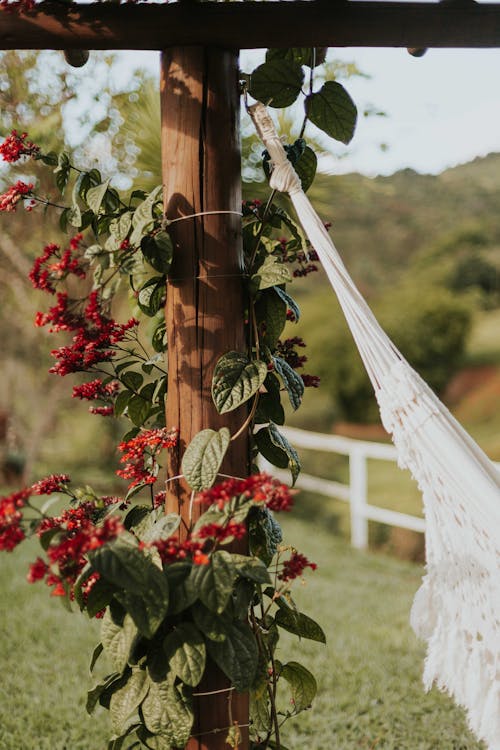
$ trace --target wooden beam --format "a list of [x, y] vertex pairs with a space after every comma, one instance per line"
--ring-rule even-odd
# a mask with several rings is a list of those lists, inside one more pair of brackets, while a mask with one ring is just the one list
[[[169, 230], [175, 246], [174, 260], [167, 284], [166, 320], [168, 347], [168, 388], [166, 424], [179, 429], [179, 445], [168, 456], [168, 476], [175, 477], [181, 473], [181, 460], [187, 444], [201, 429], [227, 426], [234, 435], [247, 417], [247, 405], [221, 416], [217, 413], [211, 397], [211, 382], [215, 364], [221, 355], [231, 350], [247, 351], [244, 317], [245, 307], [241, 229], [241, 199], [238, 68], [237, 54], [220, 49], [193, 47], [174, 47], [163, 52], [161, 66], [162, 166], [166, 217], [173, 219], [207, 211], [229, 211], [234, 213], [197, 216], [172, 223]], [[229, 690], [229, 681], [212, 663], [195, 693], [205, 693], [195, 703], [195, 726], [186, 750], [228, 750], [225, 740], [231, 721], [238, 721], [242, 735], [240, 750], [248, 750], [248, 697]], [[167, 511], [179, 512], [183, 520], [181, 536], [192, 520], [196, 521], [205, 508], [191, 503], [191, 491], [182, 479], [167, 484]], [[248, 431], [231, 443], [221, 471], [230, 475], [244, 477], [249, 473], [250, 456]]]
[[460, 47], [483, 48], [500, 47], [500, 4], [477, 4], [471, 0], [454, 3], [360, 2], [328, 0], [298, 0], [294, 2], [195, 3], [165, 3], [148, 5], [118, 4], [107, 2], [86, 5], [43, 2], [29, 13], [19, 14], [0, 11], [0, 49], [133, 49], [152, 50], [174, 45], [211, 45], [236, 48], [331, 46], [438, 47]]

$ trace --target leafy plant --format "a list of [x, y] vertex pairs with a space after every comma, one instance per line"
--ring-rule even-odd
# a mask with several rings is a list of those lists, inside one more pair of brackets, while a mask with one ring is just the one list
[[[98, 704], [110, 710], [113, 735], [107, 747], [117, 750], [130, 738], [133, 744], [158, 750], [184, 747], [192, 733], [193, 701], [209, 660], [227, 676], [231, 691], [250, 692], [253, 748], [284, 748], [280, 739], [281, 723], [310, 707], [317, 690], [314, 676], [296, 660], [283, 663], [274, 658], [281, 631], [324, 643], [322, 628], [297, 608], [290, 591], [292, 582], [314, 564], [296, 550], [283, 544], [281, 530], [273, 514], [290, 510], [293, 496], [285, 485], [258, 471], [245, 479], [230, 478], [217, 484], [220, 467], [233, 435], [226, 428], [201, 430], [186, 448], [181, 469], [203, 511], [196, 524], [164, 510], [165, 491], [155, 492], [162, 454], [184, 437], [165, 423], [166, 374], [164, 308], [166, 280], [173, 258], [173, 244], [163, 222], [161, 187], [124, 196], [96, 169], [78, 169], [67, 153], [46, 152], [14, 130], [0, 146], [4, 161], [34, 159], [53, 171], [59, 199], [38, 193], [34, 183], [19, 181], [0, 196], [0, 210], [14, 212], [21, 204], [30, 211], [41, 205], [59, 211], [61, 229], [70, 234], [66, 249], [48, 242], [29, 273], [33, 286], [51, 296], [55, 304], [37, 315], [36, 323], [54, 333], [71, 333], [71, 341], [52, 351], [54, 374], [88, 373], [92, 379], [73, 388], [74, 397], [91, 402], [93, 414], [127, 418], [130, 425], [119, 446], [121, 467], [115, 472], [129, 483], [125, 497], [100, 496], [91, 487], [73, 488], [67, 474], [55, 474], [0, 499], [0, 549], [12, 550], [29, 535], [37, 534], [43, 553], [30, 567], [29, 581], [44, 580], [68, 607], [73, 602], [90, 617], [102, 618], [101, 639], [92, 656], [91, 670], [104, 652], [113, 670], [88, 693], [87, 709], [90, 714]], [[248, 289], [248, 345], [245, 351], [222, 352], [213, 371], [212, 398], [220, 415], [248, 404], [248, 415], [236, 434], [252, 434], [253, 458], [260, 453], [276, 466], [289, 469], [294, 483], [300, 470], [299, 456], [278, 428], [284, 421], [282, 393], [295, 411], [301, 404], [306, 386], [318, 386], [318, 377], [298, 374], [307, 359], [300, 351], [306, 344], [298, 337], [282, 338], [285, 324], [299, 320], [300, 311], [285, 285], [316, 270], [316, 256], [288, 212], [276, 204], [273, 192], [266, 204], [250, 200], [243, 205], [243, 241]], [[355, 126], [356, 109], [340, 83], [313, 91], [314, 71], [324, 52], [316, 50], [289, 50], [286, 55], [269, 51], [266, 63], [247, 77], [250, 93], [280, 106], [291, 104], [301, 92], [305, 65], [310, 71], [304, 125], [308, 118], [339, 139], [349, 141]], [[312, 183], [317, 160], [302, 135], [286, 149], [306, 188]], [[129, 287], [136, 314], [123, 324], [113, 319], [112, 302], [119, 289]], [[58, 515], [51, 514], [52, 500], [41, 505], [37, 497], [66, 495], [70, 505]], [[238, 748], [239, 728], [232, 722], [229, 704], [227, 743]], [[250, 554], [242, 556], [233, 543], [245, 538]], [[273, 166], [263, 154], [263, 168], [268, 174]], [[289, 692], [292, 701], [282, 705], [281, 696]], [[139, 329], [148, 331], [148, 345]]]

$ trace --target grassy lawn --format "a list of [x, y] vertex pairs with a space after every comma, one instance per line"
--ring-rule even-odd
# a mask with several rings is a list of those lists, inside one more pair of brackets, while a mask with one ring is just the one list
[[[425, 696], [420, 683], [423, 654], [407, 623], [412, 597], [419, 584], [420, 568], [388, 557], [357, 553], [326, 531], [320, 522], [313, 524], [286, 518], [286, 537], [320, 565], [295, 595], [302, 609], [321, 622], [327, 634], [328, 646], [284, 638], [277, 658], [303, 661], [317, 676], [320, 691], [313, 710], [286, 727], [282, 741], [292, 750], [478, 750], [482, 747], [468, 733], [462, 713], [448, 698], [435, 691]], [[87, 667], [89, 655], [97, 639], [96, 624], [64, 611], [58, 601], [51, 600], [44, 585], [28, 585], [24, 580], [28, 561], [36, 556], [35, 546], [2, 555], [0, 573], [0, 595], [2, 604], [0, 654], [0, 749], [5, 750], [105, 750], [108, 733], [107, 718], [104, 711], [89, 719], [84, 712], [85, 691], [91, 683]]]

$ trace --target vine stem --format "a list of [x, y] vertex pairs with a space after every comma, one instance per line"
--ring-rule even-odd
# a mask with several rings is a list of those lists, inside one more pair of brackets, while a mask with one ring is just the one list
[[249, 414], [247, 418], [243, 424], [238, 430], [231, 438], [231, 442], [236, 440], [250, 425], [255, 415], [259, 399], [259, 393], [257, 392], [254, 399], [252, 407]]

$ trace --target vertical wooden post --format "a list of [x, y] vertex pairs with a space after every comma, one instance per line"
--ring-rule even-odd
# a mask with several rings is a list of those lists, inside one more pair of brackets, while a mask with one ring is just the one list
[[[229, 211], [234, 213], [196, 216], [173, 223], [169, 229], [175, 246], [175, 255], [167, 287], [166, 319], [168, 346], [168, 389], [166, 425], [179, 428], [179, 447], [169, 456], [168, 477], [179, 476], [183, 452], [193, 436], [202, 429], [227, 426], [233, 435], [246, 418], [246, 407], [222, 416], [217, 414], [211, 398], [211, 381], [215, 363], [222, 354], [230, 350], [245, 351], [243, 272], [240, 217], [234, 214], [241, 212], [241, 174], [239, 132], [238, 59], [235, 51], [197, 47], [169, 48], [162, 53], [161, 72], [162, 146], [162, 171], [167, 219], [173, 219], [207, 211]], [[228, 731], [210, 732], [229, 726], [231, 717], [240, 724], [248, 724], [248, 697], [226, 692], [198, 697], [195, 709], [196, 715], [192, 738], [187, 745], [188, 750], [228, 750], [224, 741]], [[244, 436], [231, 443], [222, 471], [234, 476], [247, 476], [249, 468], [248, 438]], [[191, 493], [182, 479], [167, 484], [167, 509], [181, 514], [188, 525]], [[213, 664], [197, 692], [224, 691], [230, 684]], [[248, 729], [242, 728], [243, 741], [238, 750], [248, 750]], [[202, 509], [192, 508], [194, 520]], [[230, 712], [228, 698], [232, 697]]]

